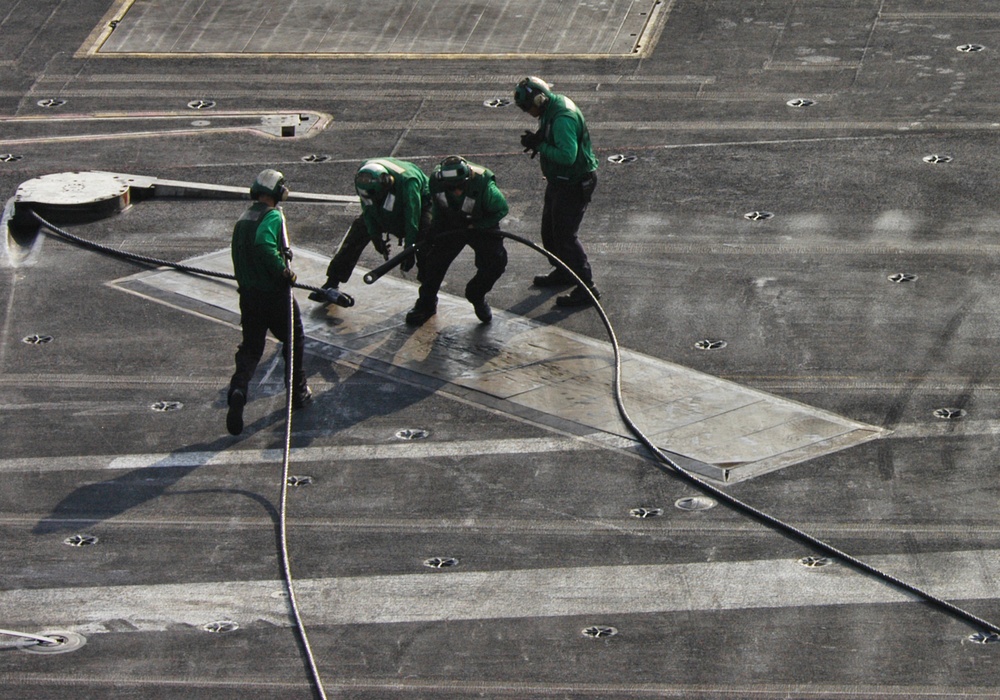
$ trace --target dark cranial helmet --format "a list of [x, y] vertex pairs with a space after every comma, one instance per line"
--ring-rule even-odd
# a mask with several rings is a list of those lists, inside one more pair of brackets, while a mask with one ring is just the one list
[[467, 161], [463, 158], [459, 156], [449, 156], [437, 166], [432, 176], [436, 181], [449, 188], [456, 188], [468, 181], [472, 174], [472, 170]]
[[543, 108], [552, 96], [551, 86], [543, 80], [537, 77], [529, 76], [521, 80], [514, 89], [514, 102], [524, 111], [528, 112], [532, 106], [536, 107]]
[[363, 164], [356, 174], [355, 179], [356, 192], [365, 204], [370, 204], [374, 201], [381, 201], [394, 184], [394, 178], [384, 166], [376, 162], [369, 161]]

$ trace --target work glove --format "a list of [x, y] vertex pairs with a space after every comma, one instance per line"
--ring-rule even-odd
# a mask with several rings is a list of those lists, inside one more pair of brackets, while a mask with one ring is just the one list
[[295, 273], [288, 267], [284, 268], [282, 273], [283, 277], [287, 282], [290, 286], [295, 284], [297, 277]]
[[373, 245], [377, 252], [383, 256], [383, 259], [387, 260], [390, 256], [390, 244], [388, 238], [377, 237], [372, 239]]
[[539, 133], [526, 130], [520, 140], [525, 152], [531, 151], [532, 153], [531, 157], [534, 158], [538, 151], [539, 146], [543, 143], [544, 137]]
[[410, 254], [402, 260], [399, 267], [402, 272], [409, 272], [414, 266], [416, 262], [416, 256], [412, 246], [407, 246], [403, 251], [409, 250]]

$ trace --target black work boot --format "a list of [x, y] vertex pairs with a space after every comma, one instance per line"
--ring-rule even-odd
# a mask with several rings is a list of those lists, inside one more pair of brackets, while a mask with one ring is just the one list
[[477, 301], [471, 301], [476, 315], [482, 324], [489, 324], [492, 320], [493, 316], [491, 308], [485, 297]]
[[533, 286], [544, 287], [567, 286], [574, 283], [573, 278], [561, 269], [556, 268], [545, 275], [536, 275], [533, 280]]
[[411, 310], [406, 314], [405, 321], [407, 325], [414, 326], [420, 326], [436, 314], [436, 306], [431, 306], [425, 305], [418, 301]]
[[228, 409], [226, 421], [227, 429], [230, 434], [235, 436], [241, 434], [244, 426], [243, 417], [243, 410], [246, 403], [246, 396], [245, 391], [239, 388], [230, 389], [228, 396]]
[[[556, 298], [556, 305], [564, 307], [570, 307], [588, 305], [594, 302], [591, 297], [584, 288], [578, 285], [569, 293], [565, 295], [561, 295]], [[590, 285], [589, 289], [594, 298], [599, 299], [601, 296], [599, 291], [594, 285]]]
[[309, 387], [307, 385], [303, 388], [293, 392], [292, 405], [293, 410], [296, 410], [304, 408], [310, 405], [313, 400], [313, 395]]

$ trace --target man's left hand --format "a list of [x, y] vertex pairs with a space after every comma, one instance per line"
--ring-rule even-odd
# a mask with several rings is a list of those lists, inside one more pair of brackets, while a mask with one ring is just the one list
[[544, 137], [539, 133], [526, 130], [521, 138], [521, 144], [524, 148], [524, 152], [532, 151], [532, 157], [537, 154], [539, 146], [543, 143]]
[[416, 262], [416, 257], [415, 252], [412, 246], [407, 246], [403, 252], [410, 251], [410, 254], [404, 258], [400, 263], [400, 270], [403, 272], [409, 272], [414, 266]]

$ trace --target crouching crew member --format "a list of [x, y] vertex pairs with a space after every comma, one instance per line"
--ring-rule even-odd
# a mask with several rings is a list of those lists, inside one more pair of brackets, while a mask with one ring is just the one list
[[[250, 195], [254, 202], [235, 224], [231, 246], [233, 265], [238, 287], [242, 334], [242, 339], [235, 356], [236, 369], [231, 379], [227, 397], [227, 430], [233, 435], [239, 435], [243, 429], [243, 411], [248, 395], [248, 385], [262, 356], [268, 330], [283, 344], [286, 388], [291, 383], [293, 407], [300, 408], [308, 404], [312, 398], [303, 370], [303, 329], [298, 306], [288, 289], [295, 281], [295, 275], [288, 266], [291, 257], [284, 215], [277, 204], [287, 198], [288, 192], [283, 175], [274, 169], [265, 169], [257, 176], [250, 189]], [[294, 376], [289, 377], [289, 333], [292, 334]], [[289, 328], [289, 302], [293, 309], [293, 328]]]
[[[362, 204], [362, 213], [352, 224], [328, 266], [326, 282], [322, 288], [337, 290], [340, 284], [348, 281], [369, 241], [384, 258], [389, 258], [389, 235], [396, 236], [401, 246], [412, 247], [424, 239], [431, 220], [431, 203], [427, 175], [414, 164], [394, 158], [387, 157], [366, 160], [355, 174], [355, 187]], [[308, 299], [329, 304], [335, 295], [313, 292]], [[404, 271], [409, 271], [418, 261], [412, 255], [399, 266]]]
[[430, 177], [433, 212], [432, 223], [422, 256], [418, 300], [406, 317], [407, 324], [420, 326], [436, 313], [438, 292], [449, 267], [466, 245], [474, 250], [476, 273], [465, 287], [465, 296], [473, 306], [476, 315], [483, 324], [492, 321], [492, 311], [485, 297], [506, 269], [507, 255], [498, 225], [508, 212], [507, 200], [497, 186], [492, 171], [457, 156], [450, 156], [436, 167]]

